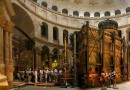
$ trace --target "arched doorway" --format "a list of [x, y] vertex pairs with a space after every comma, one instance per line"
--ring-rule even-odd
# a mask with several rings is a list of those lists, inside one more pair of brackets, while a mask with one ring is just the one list
[[56, 48], [54, 48], [52, 52], [52, 68], [56, 68], [58, 65], [58, 49]]
[[34, 38], [34, 25], [32, 20], [29, 14], [21, 7], [15, 3], [12, 3], [13, 8], [15, 13], [15, 16], [10, 17], [10, 20], [15, 24], [15, 28], [13, 34], [13, 56], [15, 64], [15, 69], [14, 74], [17, 73], [17, 70], [24, 70], [28, 68], [30, 68], [34, 69], [35, 65], [34, 54], [33, 50], [35, 42], [34, 44], [34, 41], [31, 39]]
[[42, 53], [41, 57], [42, 63], [41, 61], [42, 64], [43, 69], [45, 67], [49, 67], [49, 51], [50, 51], [48, 47], [47, 46], [43, 46], [42, 49]]

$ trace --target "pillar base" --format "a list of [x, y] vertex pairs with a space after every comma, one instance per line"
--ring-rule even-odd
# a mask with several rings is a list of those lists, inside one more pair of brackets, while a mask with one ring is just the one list
[[0, 75], [0, 90], [9, 90], [9, 86], [7, 81], [7, 77], [3, 75]]
[[14, 69], [13, 65], [10, 65], [6, 66], [6, 74], [8, 83], [10, 88], [14, 87], [13, 86], [13, 73]]
[[0, 64], [0, 74], [5, 75], [5, 64]]

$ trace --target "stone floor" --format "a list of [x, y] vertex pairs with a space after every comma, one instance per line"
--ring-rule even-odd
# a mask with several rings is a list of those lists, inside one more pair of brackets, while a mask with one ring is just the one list
[[[41, 86], [27, 85], [26, 86], [15, 88], [11, 90], [83, 90], [77, 87], [73, 88], [67, 87], [68, 88], [55, 87], [51, 87]], [[130, 81], [126, 82], [120, 84], [117, 84], [118, 89], [108, 88], [106, 89], [109, 90], [130, 90]], [[87, 89], [82, 89], [85, 90], [101, 90], [101, 88], [89, 88]]]

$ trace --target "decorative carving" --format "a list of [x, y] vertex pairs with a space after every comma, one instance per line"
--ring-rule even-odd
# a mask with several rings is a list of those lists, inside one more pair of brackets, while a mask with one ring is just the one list
[[14, 24], [9, 21], [7, 21], [4, 28], [6, 30], [9, 32], [13, 32], [14, 28]]
[[3, 29], [9, 32], [13, 32], [14, 28], [14, 24], [9, 21], [5, 18], [0, 18], [0, 27], [5, 28]]
[[4, 27], [7, 21], [6, 18], [0, 18], [0, 27]]

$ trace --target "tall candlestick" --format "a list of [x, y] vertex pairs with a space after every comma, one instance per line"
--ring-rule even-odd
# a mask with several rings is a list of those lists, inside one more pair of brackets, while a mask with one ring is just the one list
[[66, 37], [65, 35], [64, 44], [64, 62], [66, 62]]

